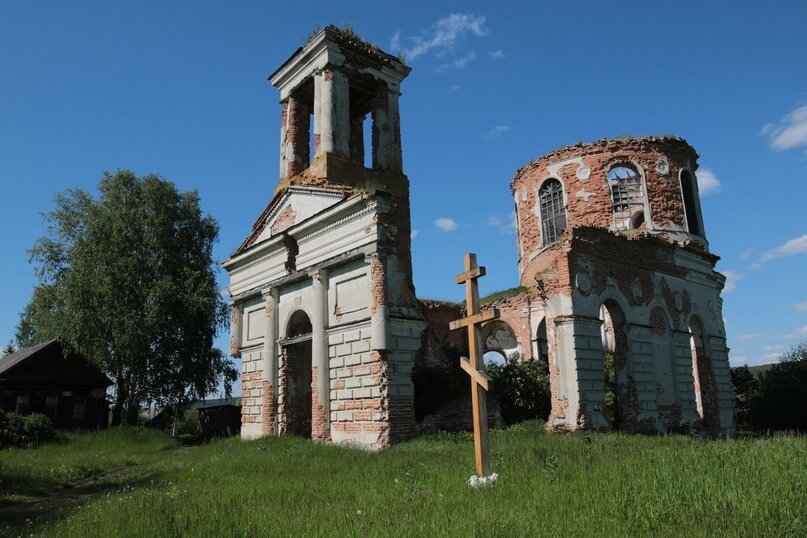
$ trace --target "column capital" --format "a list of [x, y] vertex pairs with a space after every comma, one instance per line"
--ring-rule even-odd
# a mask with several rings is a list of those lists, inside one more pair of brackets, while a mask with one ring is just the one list
[[266, 299], [270, 297], [276, 300], [280, 290], [276, 287], [268, 286], [261, 289], [260, 292], [263, 298]]
[[307, 273], [309, 277], [320, 282], [324, 282], [328, 275], [328, 270], [324, 268], [319, 268], [310, 271]]

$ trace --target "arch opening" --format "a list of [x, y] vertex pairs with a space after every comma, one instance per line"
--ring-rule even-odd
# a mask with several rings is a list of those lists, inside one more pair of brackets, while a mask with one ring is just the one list
[[608, 171], [607, 178], [611, 191], [614, 226], [618, 230], [634, 229], [644, 227], [646, 219], [645, 210], [645, 198], [640, 174], [633, 167], [625, 165], [615, 165]]
[[680, 179], [687, 226], [689, 233], [700, 236], [704, 236], [700, 224], [700, 216], [697, 207], [697, 201], [695, 195], [694, 182], [692, 176], [687, 170], [681, 171]]
[[304, 311], [298, 310], [291, 315], [287, 324], [285, 343], [281, 345], [279, 381], [279, 415], [281, 432], [290, 433], [310, 438], [312, 431], [312, 404], [314, 396], [312, 390], [312, 343], [311, 339], [312, 325], [309, 317]]
[[625, 403], [627, 395], [627, 337], [625, 331], [626, 320], [621, 308], [615, 301], [607, 300], [600, 306], [601, 334], [603, 361], [604, 397], [603, 408], [603, 417], [610, 430], [618, 430], [624, 425]]
[[552, 178], [544, 182], [539, 189], [539, 198], [541, 218], [541, 225], [542, 247], [556, 242], [560, 239], [560, 235], [567, 229], [567, 218], [562, 185], [558, 179]]
[[690, 343], [692, 358], [692, 368], [696, 407], [698, 415], [707, 430], [719, 432], [719, 412], [717, 401], [716, 386], [712, 370], [711, 359], [708, 354], [704, 336], [703, 326], [698, 316], [693, 316], [689, 322]]
[[482, 328], [483, 349], [486, 353], [490, 351], [496, 351], [500, 353], [508, 360], [513, 353], [519, 352], [519, 345], [515, 333], [509, 324], [501, 320], [494, 320], [485, 324]]

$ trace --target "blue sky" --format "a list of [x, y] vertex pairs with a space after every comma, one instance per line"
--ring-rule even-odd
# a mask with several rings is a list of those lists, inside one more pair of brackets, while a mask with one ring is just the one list
[[360, 35], [387, 50], [403, 49], [413, 70], [402, 88], [401, 108], [405, 171], [411, 180], [415, 284], [420, 297], [460, 300], [464, 290], [453, 283], [465, 252], [474, 250], [489, 273], [481, 282], [482, 294], [517, 285], [516, 249], [509, 184], [516, 169], [556, 147], [610, 136], [675, 134], [688, 140], [701, 154], [699, 176], [706, 234], [728, 280], [724, 308], [733, 365], [767, 363], [807, 336], [807, 218], [807, 29], [807, 1], [759, 3], [719, 2], [308, 2], [302, 5], [261, 2], [7, 2], [0, 11], [0, 223], [0, 280], [5, 288], [0, 309], [0, 345], [9, 341], [36, 281], [26, 252], [45, 231], [40, 214], [52, 209], [54, 193], [78, 186], [93, 191], [103, 171], [126, 167], [141, 175], [155, 171], [184, 189], [198, 189], [204, 208], [222, 224], [216, 255], [220, 262], [238, 245], [269, 200], [278, 171], [279, 95], [265, 80], [318, 26], [350, 20]]

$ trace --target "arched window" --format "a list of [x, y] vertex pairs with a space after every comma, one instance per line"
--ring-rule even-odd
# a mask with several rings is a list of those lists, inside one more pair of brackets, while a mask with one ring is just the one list
[[290, 318], [287, 325], [287, 337], [291, 338], [312, 333], [312, 324], [307, 314], [303, 310], [295, 311]]
[[624, 165], [612, 167], [607, 176], [611, 191], [613, 216], [616, 229], [621, 230], [644, 227], [646, 218], [644, 214], [645, 204], [645, 199], [642, 187], [641, 177], [635, 169]]
[[485, 352], [490, 351], [499, 351], [505, 358], [509, 358], [512, 354], [519, 351], [519, 343], [514, 331], [509, 324], [501, 320], [494, 320], [485, 324], [482, 328], [482, 335]]
[[691, 234], [702, 236], [703, 234], [700, 225], [700, 220], [698, 212], [692, 175], [687, 170], [681, 172], [680, 180], [688, 230]]
[[544, 246], [557, 242], [561, 234], [567, 228], [566, 209], [564, 204], [563, 189], [559, 180], [552, 178], [543, 183], [539, 191], [540, 206], [543, 244]]

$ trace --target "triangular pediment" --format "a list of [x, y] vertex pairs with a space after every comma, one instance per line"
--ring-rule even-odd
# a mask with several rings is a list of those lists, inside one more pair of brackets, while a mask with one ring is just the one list
[[294, 186], [285, 189], [278, 193], [255, 223], [252, 232], [239, 248], [238, 253], [258, 243], [275, 236], [280, 235], [287, 229], [308, 219], [344, 199], [346, 194], [344, 190], [337, 190], [300, 186]]

